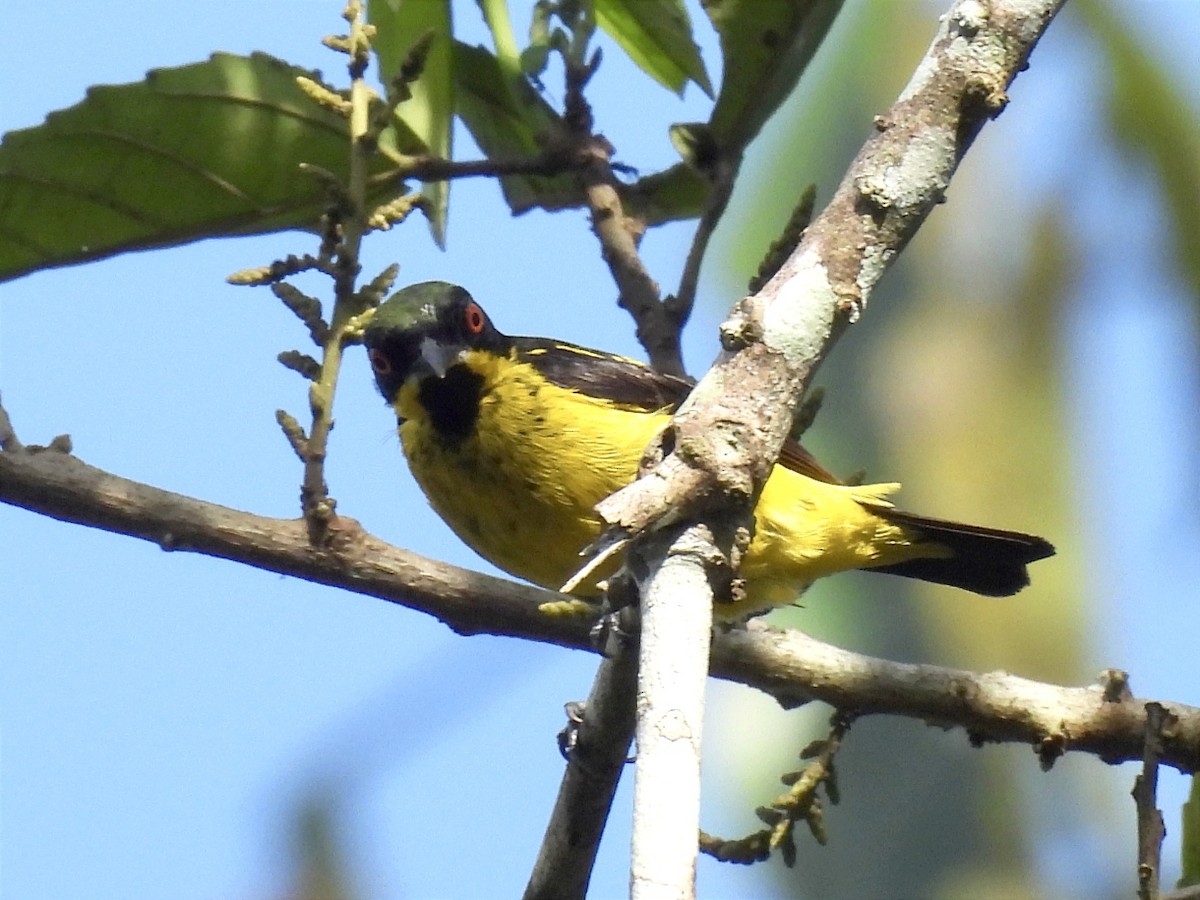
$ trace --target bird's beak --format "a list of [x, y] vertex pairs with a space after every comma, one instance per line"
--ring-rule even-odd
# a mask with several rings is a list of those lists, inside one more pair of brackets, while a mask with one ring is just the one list
[[462, 353], [461, 347], [441, 343], [429, 337], [424, 337], [419, 347], [419, 357], [432, 372], [439, 378], [443, 378], [450, 367], [460, 361]]

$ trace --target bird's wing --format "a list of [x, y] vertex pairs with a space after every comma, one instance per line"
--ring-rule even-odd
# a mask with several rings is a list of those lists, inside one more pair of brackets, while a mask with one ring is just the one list
[[[563, 342], [540, 338], [518, 337], [512, 340], [519, 358], [533, 366], [553, 384], [620, 405], [642, 410], [674, 412], [695, 385], [694, 380], [666, 374], [636, 360]], [[782, 448], [779, 464], [817, 481], [841, 485], [840, 480], [826, 469], [799, 443], [789, 439]]]
[[778, 462], [784, 467], [817, 481], [835, 485], [842, 485], [842, 481], [822, 466], [811, 453], [804, 448], [799, 442], [789, 438], [782, 448]]
[[619, 405], [649, 412], [662, 410], [673, 412], [694, 386], [693, 380], [666, 374], [635, 360], [559, 341], [537, 338], [512, 338], [519, 359], [530, 364], [553, 384]]

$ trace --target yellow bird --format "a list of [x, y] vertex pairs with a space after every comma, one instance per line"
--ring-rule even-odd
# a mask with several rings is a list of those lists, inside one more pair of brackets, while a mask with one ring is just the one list
[[[558, 589], [583, 565], [579, 552], [597, 537], [601, 528], [593, 508], [600, 500], [635, 479], [641, 454], [691, 389], [692, 382], [657, 371], [637, 361], [558, 341], [501, 334], [466, 289], [445, 282], [424, 282], [399, 291], [379, 307], [362, 334], [377, 385], [397, 415], [402, 446], [412, 472], [433, 508], [465, 543], [501, 569], [546, 588]], [[1009, 596], [1028, 584], [1027, 564], [1054, 554], [1054, 547], [1037, 536], [933, 519], [895, 510], [887, 499], [899, 484], [844, 485], [796, 444], [788, 444], [769, 477], [755, 509], [755, 533], [740, 570], [746, 584], [746, 599], [717, 609], [721, 618], [734, 619], [792, 602], [815, 578], [850, 569], [866, 569], [956, 586], [984, 595]], [[575, 591], [583, 597], [599, 593], [595, 578]]]

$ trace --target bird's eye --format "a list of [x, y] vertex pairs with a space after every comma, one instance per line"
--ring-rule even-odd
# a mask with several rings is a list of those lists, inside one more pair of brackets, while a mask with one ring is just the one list
[[368, 355], [370, 364], [374, 372], [379, 375], [389, 375], [392, 371], [392, 364], [385, 354], [380, 349], [370, 349]]
[[485, 315], [481, 307], [476, 302], [470, 302], [465, 309], [464, 314], [464, 324], [466, 329], [469, 334], [476, 335], [480, 334], [484, 329], [486, 321]]

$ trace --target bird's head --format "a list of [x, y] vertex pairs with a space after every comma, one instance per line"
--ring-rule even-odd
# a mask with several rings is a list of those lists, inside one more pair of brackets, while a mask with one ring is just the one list
[[400, 389], [407, 381], [428, 378], [440, 379], [462, 359], [465, 352], [472, 349], [500, 349], [506, 340], [495, 328], [484, 311], [464, 288], [446, 282], [430, 281], [404, 287], [380, 305], [363, 331], [363, 339], [379, 390], [390, 403], [394, 401]]

